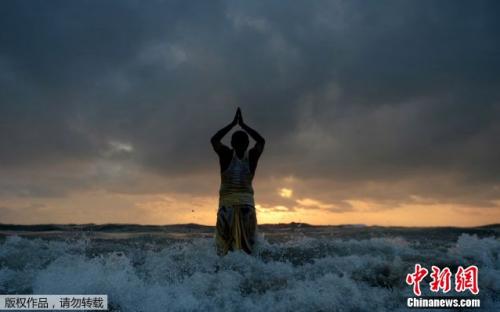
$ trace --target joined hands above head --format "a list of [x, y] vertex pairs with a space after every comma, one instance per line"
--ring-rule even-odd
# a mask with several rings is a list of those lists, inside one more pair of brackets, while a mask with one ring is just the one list
[[241, 116], [241, 109], [238, 107], [234, 117], [233, 120], [230, 125], [233, 127], [239, 124], [240, 124]]
[[211, 141], [214, 148], [218, 149], [221, 140], [234, 126], [238, 125], [252, 137], [256, 142], [257, 148], [262, 149], [264, 145], [265, 141], [263, 137], [256, 131], [244, 123], [241, 111], [242, 110], [238, 107], [234, 117], [231, 123], [221, 129], [212, 137]]
[[238, 125], [242, 128], [247, 127], [248, 126], [244, 123], [241, 111], [242, 110], [238, 107], [232, 122], [231, 123], [231, 124], [233, 127], [237, 125]]

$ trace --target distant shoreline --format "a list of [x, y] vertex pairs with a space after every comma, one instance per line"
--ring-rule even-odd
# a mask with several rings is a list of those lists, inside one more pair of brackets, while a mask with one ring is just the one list
[[[76, 231], [113, 231], [126, 229], [130, 231], [162, 231], [168, 229], [182, 228], [203, 229], [213, 229], [215, 225], [205, 225], [193, 223], [181, 224], [151, 225], [127, 223], [108, 223], [98, 224], [92, 223], [78, 224], [74, 223], [62, 224], [53, 223], [39, 224], [20, 224], [0, 223], [0, 231], [6, 230], [15, 231]], [[398, 228], [405, 229], [423, 229], [428, 228], [451, 229], [500, 229], [500, 223], [482, 225], [478, 226], [465, 227], [461, 226], [387, 226], [375, 225], [353, 224], [329, 225], [317, 225], [302, 223], [290, 222], [292, 223], [262, 224], [257, 225], [262, 228], [278, 229], [281, 228], [368, 228], [389, 228], [394, 229]]]

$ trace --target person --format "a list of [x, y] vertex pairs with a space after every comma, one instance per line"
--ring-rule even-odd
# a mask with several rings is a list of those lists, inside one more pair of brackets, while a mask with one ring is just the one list
[[[241, 250], [251, 255], [255, 240], [257, 224], [254, 199], [254, 192], [252, 184], [258, 161], [264, 149], [265, 140], [259, 133], [244, 123], [240, 107], [238, 108], [233, 121], [228, 125], [218, 131], [211, 139], [211, 143], [219, 158], [221, 178], [221, 183], [219, 191], [219, 203], [215, 234], [216, 247], [218, 255], [226, 255], [228, 251]], [[242, 130], [238, 130], [233, 133], [231, 140], [232, 149], [222, 143], [222, 138], [236, 125], [240, 126]], [[248, 151], [249, 140], [248, 133], [255, 141], [255, 145]]]

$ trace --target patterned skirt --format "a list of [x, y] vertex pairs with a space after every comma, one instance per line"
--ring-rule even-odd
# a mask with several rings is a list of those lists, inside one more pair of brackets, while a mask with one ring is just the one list
[[235, 204], [231, 205], [225, 204], [220, 204], [217, 215], [216, 231], [215, 236], [216, 240], [217, 252], [220, 255], [225, 255], [229, 251], [242, 250], [249, 254], [252, 252], [255, 241], [257, 222], [255, 208], [253, 205], [245, 204]]

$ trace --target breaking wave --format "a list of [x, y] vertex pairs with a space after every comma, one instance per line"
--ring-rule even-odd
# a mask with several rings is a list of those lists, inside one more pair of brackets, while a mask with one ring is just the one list
[[[111, 311], [401, 311], [406, 310], [405, 297], [413, 296], [411, 289], [404, 281], [406, 274], [412, 271], [414, 264], [448, 266], [453, 270], [459, 265], [466, 266], [474, 264], [479, 267], [480, 300], [483, 310], [500, 311], [500, 242], [497, 237], [479, 237], [474, 234], [461, 234], [455, 240], [446, 242], [425, 238], [414, 240], [404, 236], [361, 238], [338, 238], [307, 234], [307, 230], [299, 233], [287, 233], [286, 239], [272, 239], [261, 233], [253, 257], [236, 251], [222, 258], [216, 255], [212, 239], [208, 236], [176, 240], [159, 240], [146, 235], [124, 239], [88, 237], [84, 234], [72, 239], [53, 239], [7, 235], [0, 242], [0, 294], [108, 294]], [[432, 295], [426, 292], [428, 280], [422, 284], [423, 294]]]

